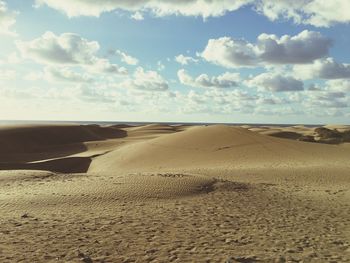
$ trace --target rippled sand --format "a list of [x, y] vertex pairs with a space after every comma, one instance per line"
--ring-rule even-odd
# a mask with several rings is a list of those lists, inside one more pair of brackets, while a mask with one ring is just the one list
[[[0, 210], [0, 262], [289, 262], [350, 262], [350, 148], [347, 142], [335, 144], [297, 141], [301, 138], [294, 133], [317, 137], [315, 129], [301, 126], [287, 127], [234, 127], [222, 125], [206, 126], [181, 126], [151, 125], [136, 127], [121, 126], [102, 127], [94, 125], [84, 126], [19, 126], [0, 128]], [[326, 126], [330, 129], [340, 129], [346, 133], [348, 126], [337, 127]]]

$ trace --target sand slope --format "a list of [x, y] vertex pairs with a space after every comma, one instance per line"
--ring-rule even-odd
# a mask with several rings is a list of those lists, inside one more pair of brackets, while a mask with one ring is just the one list
[[349, 152], [345, 149], [334, 146], [291, 141], [267, 136], [252, 132], [243, 128], [218, 125], [211, 126], [193, 127], [184, 131], [161, 136], [154, 139], [132, 144], [126, 145], [97, 158], [92, 163], [89, 172], [113, 173], [114, 171], [122, 169], [130, 170], [175, 169], [179, 167], [184, 168], [209, 167], [231, 168], [246, 167], [263, 167], [270, 166], [275, 168], [280, 167], [305, 166], [313, 166], [318, 165], [321, 161], [327, 163], [332, 166], [342, 165], [348, 161]]
[[315, 129], [301, 126], [287, 127], [236, 127], [223, 125], [201, 126], [176, 126], [156, 124], [143, 126], [122, 125], [106, 127], [87, 125], [5, 127], [0, 129], [0, 231], [0, 262], [350, 262], [350, 161], [350, 148], [346, 143], [338, 144], [300, 142], [295, 134], [314, 136]]

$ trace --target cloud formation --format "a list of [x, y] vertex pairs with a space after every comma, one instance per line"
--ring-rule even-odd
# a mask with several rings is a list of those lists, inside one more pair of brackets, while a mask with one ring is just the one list
[[53, 83], [53, 84], [66, 83], [70, 85], [75, 83], [80, 84], [91, 84], [95, 81], [91, 75], [84, 73], [77, 72], [69, 67], [57, 67], [47, 66], [41, 71], [32, 71], [24, 75], [24, 80], [29, 81], [39, 81], [37, 80]]
[[119, 50], [116, 50], [116, 54], [120, 56], [121, 57], [121, 61], [129, 65], [136, 65], [140, 62], [139, 61], [138, 59], [127, 54]]
[[12, 35], [16, 35], [15, 34], [11, 29], [16, 22], [16, 12], [12, 11], [9, 10], [5, 1], [1, 0], [0, 1], [0, 34]]
[[347, 97], [346, 93], [339, 91], [322, 91], [318, 92], [310, 92], [309, 96], [307, 100], [306, 104], [311, 107], [324, 109], [335, 108], [345, 108], [349, 106], [347, 101]]
[[137, 0], [133, 1], [127, 0], [102, 0], [98, 1], [84, 0], [36, 0], [36, 6], [46, 5], [64, 13], [69, 17], [80, 16], [99, 16], [103, 13], [119, 10], [134, 12], [133, 19], [141, 18], [137, 13], [147, 11], [156, 16], [178, 15], [187, 16], [200, 16], [204, 18], [222, 16], [229, 12], [235, 11], [247, 5], [253, 10], [265, 16], [269, 19], [273, 21], [280, 19], [292, 20], [295, 24], [308, 24], [320, 27], [327, 27], [337, 23], [346, 23], [350, 22], [350, 14], [348, 11], [350, 8], [350, 2], [347, 0], [334, 0], [330, 1], [324, 0], [296, 0], [292, 1], [288, 0], [270, 1], [272, 0], [219, 0], [215, 1], [201, 0], [174, 1], [172, 0]]
[[16, 41], [16, 45], [23, 57], [31, 59], [39, 63], [55, 65], [78, 65], [86, 67], [90, 71], [106, 73], [127, 74], [126, 69], [115, 64], [111, 64], [108, 59], [99, 58], [96, 54], [100, 48], [98, 41], [90, 41], [77, 34], [71, 33], [64, 33], [58, 36], [53, 33], [48, 31], [43, 34], [42, 36], [31, 41]]
[[31, 41], [17, 41], [16, 44], [22, 55], [27, 58], [30, 58], [38, 62], [44, 63], [55, 64], [93, 64], [96, 59], [95, 54], [100, 47], [97, 41], [89, 41], [81, 37], [80, 35], [71, 33], [64, 33], [58, 36], [49, 31], [46, 32], [40, 37]]
[[61, 81], [66, 82], [85, 83], [89, 83], [93, 82], [93, 79], [86, 74], [83, 74], [75, 72], [68, 68], [48, 67], [47, 66], [44, 70], [44, 79], [48, 80], [49, 81]]
[[79, 84], [76, 88], [77, 96], [81, 100], [92, 103], [114, 103], [116, 100], [116, 94], [110, 92], [110, 91], [103, 89], [95, 87], [95, 86], [83, 84]]
[[319, 78], [324, 79], [346, 79], [350, 78], [350, 64], [338, 63], [332, 58], [327, 58], [325, 59], [316, 60], [313, 64], [309, 65], [298, 65], [294, 66], [294, 71], [296, 75], [300, 76], [305, 79]]
[[127, 0], [102, 0], [98, 1], [84, 0], [77, 0], [73, 1], [69, 0], [36, 0], [37, 6], [45, 5], [63, 12], [69, 17], [80, 16], [99, 16], [105, 12], [110, 12], [116, 10], [123, 10], [132, 12], [143, 11], [147, 10], [156, 16], [178, 15], [189, 16], [201, 16], [204, 18], [221, 16], [228, 12], [236, 10], [250, 2], [253, 0], [220, 0], [216, 1], [198, 0], [175, 1], [171, 0], [137, 0], [133, 1]]
[[269, 65], [274, 64], [302, 64], [311, 63], [315, 60], [323, 57], [327, 55], [331, 46], [331, 40], [328, 38], [323, 36], [318, 32], [305, 30], [294, 36], [285, 35], [279, 38], [275, 35], [262, 34], [258, 36], [256, 45], [241, 39], [233, 39], [229, 37], [224, 37], [216, 39], [210, 39], [207, 45], [201, 55], [206, 61], [228, 68], [233, 68], [249, 66], [256, 66], [260, 64], [265, 64]]
[[338, 79], [336, 80], [330, 80], [326, 82], [326, 86], [327, 90], [333, 91], [350, 92], [350, 80], [348, 79]]
[[194, 63], [198, 62], [198, 60], [194, 58], [189, 56], [185, 56], [181, 54], [175, 57], [175, 61], [182, 65], [188, 65], [190, 63]]
[[290, 76], [283, 76], [279, 74], [273, 73], [263, 73], [261, 74], [256, 76], [251, 79], [246, 81], [246, 85], [250, 87], [257, 87], [259, 91], [283, 92], [292, 91], [300, 91], [304, 89], [304, 85], [302, 81], [296, 79]]
[[240, 79], [240, 75], [237, 73], [231, 73], [227, 72], [223, 74], [218, 76], [210, 77], [206, 74], [202, 74], [195, 78], [191, 77], [184, 69], [180, 69], [177, 74], [179, 79], [182, 84], [193, 87], [200, 88], [230, 88], [238, 86], [238, 83]]
[[9, 69], [4, 70], [0, 69], [0, 80], [14, 80], [16, 77], [16, 71], [12, 70], [7, 70]]
[[169, 87], [167, 82], [158, 72], [154, 71], [145, 71], [142, 67], [138, 67], [131, 78], [127, 79], [119, 85], [126, 88], [139, 90], [146, 91], [164, 91], [168, 90]]
[[350, 2], [347, 0], [334, 0], [330, 1], [324, 0], [295, 0], [291, 1], [287, 0], [272, 1], [268, 0], [256, 1], [255, 7], [258, 12], [266, 16], [271, 20], [274, 21], [278, 19], [291, 19], [297, 24], [308, 24], [319, 27], [327, 27], [337, 23], [348, 23], [350, 20], [350, 13], [347, 11], [350, 7]]
[[144, 20], [144, 17], [142, 13], [138, 11], [136, 12], [129, 17], [135, 20], [140, 21]]
[[108, 59], [98, 58], [95, 61], [95, 63], [91, 65], [86, 65], [86, 67], [85, 68], [92, 73], [103, 73], [110, 74], [123, 75], [127, 75], [128, 73], [127, 69], [123, 67], [121, 67], [116, 64], [110, 63], [110, 61]]

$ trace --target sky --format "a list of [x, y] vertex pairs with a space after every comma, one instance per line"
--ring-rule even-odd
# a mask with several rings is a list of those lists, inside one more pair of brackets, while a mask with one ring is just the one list
[[350, 0], [215, 0], [134, 0], [0, 0], [0, 120], [122, 121], [163, 122], [266, 123], [319, 124], [323, 123], [350, 124]]

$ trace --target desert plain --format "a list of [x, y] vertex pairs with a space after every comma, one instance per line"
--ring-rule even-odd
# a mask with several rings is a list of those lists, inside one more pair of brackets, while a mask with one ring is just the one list
[[9, 125], [0, 127], [0, 262], [233, 262], [350, 262], [350, 126], [331, 125], [320, 127], [299, 126], [225, 125], [178, 125], [156, 124], [138, 126], [122, 125]]

